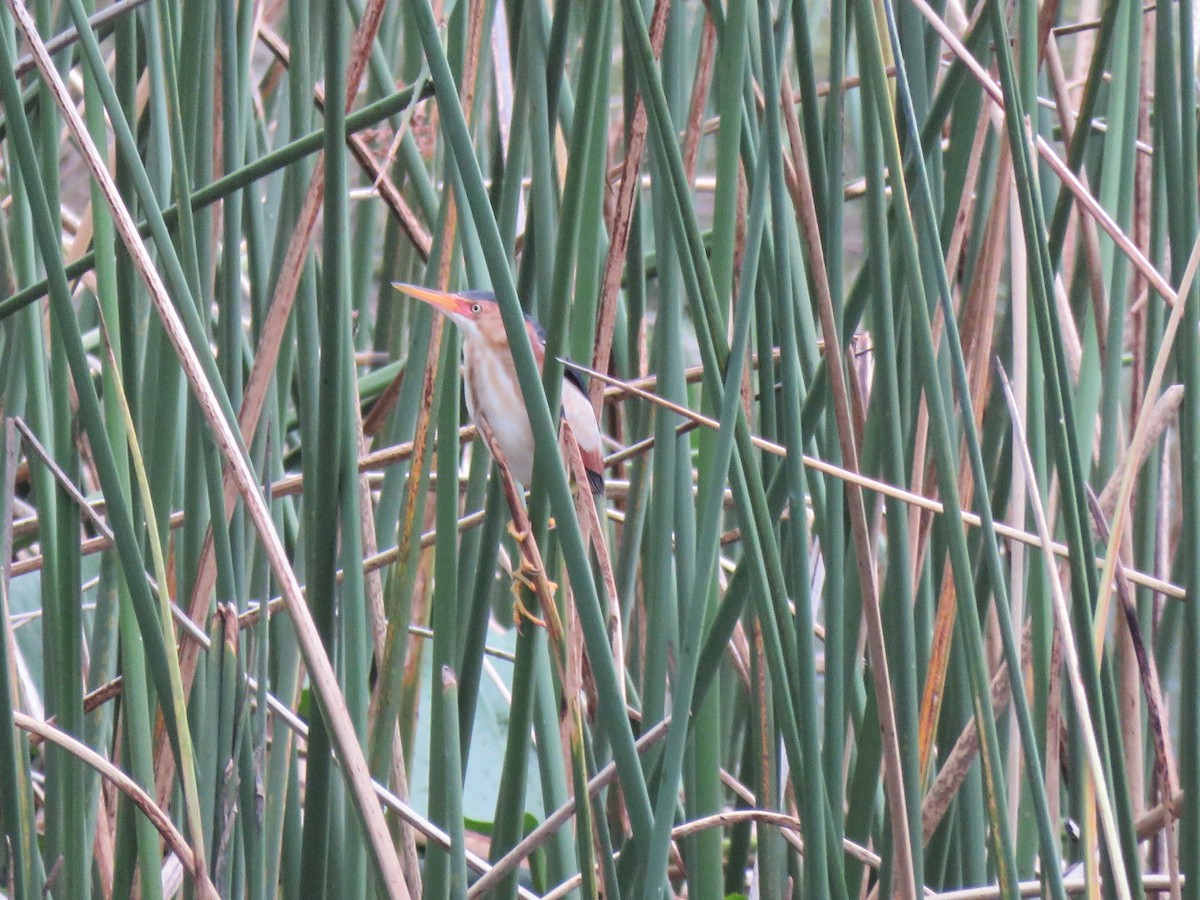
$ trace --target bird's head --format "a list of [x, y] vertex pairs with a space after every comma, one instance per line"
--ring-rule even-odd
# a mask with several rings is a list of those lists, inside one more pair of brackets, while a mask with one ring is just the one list
[[457, 293], [446, 292], [400, 282], [393, 282], [393, 287], [405, 294], [427, 303], [445, 314], [463, 330], [465, 336], [483, 335], [490, 336], [495, 333], [504, 334], [499, 305], [491, 291], [469, 290]]

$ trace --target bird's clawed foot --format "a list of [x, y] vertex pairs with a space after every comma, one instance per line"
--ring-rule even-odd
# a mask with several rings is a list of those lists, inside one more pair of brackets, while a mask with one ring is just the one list
[[524, 622], [529, 622], [538, 627], [546, 628], [545, 621], [532, 613], [521, 600], [520, 594], [522, 585], [537, 597], [542, 588], [551, 594], [557, 590], [557, 584], [549, 580], [541, 569], [530, 560], [526, 552], [526, 544], [530, 537], [529, 529], [519, 530], [511, 520], [508, 526], [509, 533], [519, 545], [519, 563], [512, 573], [512, 589], [514, 600], [513, 606], [514, 624], [519, 627]]
[[519, 529], [514, 521], [510, 520], [507, 526], [507, 530], [510, 536], [516, 541], [518, 545], [524, 545], [530, 534], [529, 527], [523, 530]]
[[558, 585], [546, 578], [545, 573], [522, 556], [519, 566], [512, 572], [513, 593], [519, 592], [520, 586], [524, 586], [536, 595], [539, 591], [540, 582], [544, 582], [550, 594], [557, 590]]
[[528, 622], [537, 627], [546, 628], [545, 620], [535, 615], [526, 607], [521, 598], [521, 586], [527, 587], [536, 597], [539, 589], [539, 582], [544, 582], [545, 588], [552, 593], [557, 589], [557, 584], [547, 579], [544, 573], [523, 558], [512, 574], [513, 612], [514, 625], [519, 628], [523, 622]]
[[[530, 528], [519, 529], [514, 521], [510, 520], [507, 526], [508, 534], [516, 541], [518, 545], [523, 546], [528, 539], [531, 533]], [[551, 516], [548, 520], [548, 527], [553, 530], [556, 526], [556, 520]]]
[[525, 587], [545, 604], [553, 604], [553, 595], [559, 586], [546, 577], [546, 572], [541, 566], [538, 550], [532, 539], [529, 528], [518, 528], [516, 522], [509, 521], [509, 533], [517, 543], [517, 555], [520, 561], [512, 572], [512, 621], [519, 629], [522, 622], [532, 623], [540, 628], [546, 628], [545, 620], [535, 616], [521, 599], [521, 588]]
[[536, 627], [546, 628], [546, 624], [545, 620], [533, 614], [520, 599], [516, 588], [514, 591], [513, 614], [513, 621], [515, 626], [520, 629], [523, 623], [527, 622]]

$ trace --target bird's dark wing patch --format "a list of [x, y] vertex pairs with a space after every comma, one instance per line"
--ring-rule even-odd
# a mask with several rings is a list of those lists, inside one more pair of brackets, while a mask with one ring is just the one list
[[[564, 365], [564, 378], [578, 389], [586, 397], [588, 393], [587, 382], [582, 374], [569, 365]], [[543, 346], [547, 343], [548, 335], [544, 327], [531, 316], [525, 315], [526, 321], [533, 329], [536, 336]]]
[[604, 493], [604, 476], [599, 472], [588, 469], [586, 470], [587, 478], [592, 494], [598, 496]]
[[532, 327], [534, 333], [543, 346], [547, 343], [548, 335], [544, 327], [535, 319], [527, 313], [523, 316], [527, 324]]
[[587, 398], [588, 390], [586, 383], [580, 373], [570, 366], [564, 366], [564, 378], [573, 385]]

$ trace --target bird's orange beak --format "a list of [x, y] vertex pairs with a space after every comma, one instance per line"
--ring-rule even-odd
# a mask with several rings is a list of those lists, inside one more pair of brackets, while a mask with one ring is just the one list
[[466, 316], [470, 314], [470, 302], [455, 294], [401, 282], [393, 282], [392, 286], [400, 292], [429, 304], [449, 315]]

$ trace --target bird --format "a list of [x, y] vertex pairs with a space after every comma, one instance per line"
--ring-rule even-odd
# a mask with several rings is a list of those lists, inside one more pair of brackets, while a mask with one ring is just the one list
[[[462, 335], [463, 383], [468, 412], [481, 432], [490, 431], [514, 478], [524, 486], [530, 486], [534, 472], [535, 441], [497, 299], [491, 291], [467, 290], [455, 293], [394, 281], [392, 286], [402, 293], [431, 305], [457, 325]], [[567, 366], [561, 391], [561, 415], [569, 425], [577, 443], [591, 492], [598, 496], [604, 493], [603, 456], [599, 424], [580, 376]], [[545, 367], [546, 331], [527, 314], [525, 325], [539, 370]]]

